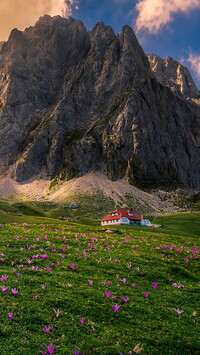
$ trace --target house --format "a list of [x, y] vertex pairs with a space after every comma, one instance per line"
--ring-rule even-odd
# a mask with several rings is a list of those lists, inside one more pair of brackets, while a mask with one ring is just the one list
[[151, 226], [151, 222], [138, 212], [131, 209], [115, 209], [111, 214], [106, 216], [101, 220], [101, 224], [102, 226], [107, 225], [125, 225], [142, 226], [146, 226], [150, 227]]

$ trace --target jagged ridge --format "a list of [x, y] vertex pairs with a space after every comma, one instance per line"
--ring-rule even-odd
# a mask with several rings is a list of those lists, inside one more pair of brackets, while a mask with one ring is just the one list
[[100, 171], [106, 173], [109, 178], [113, 180], [126, 177], [130, 183], [139, 185], [148, 184], [177, 183], [195, 187], [200, 187], [200, 161], [199, 142], [200, 110], [198, 106], [178, 97], [167, 88], [158, 82], [151, 72], [148, 61], [131, 28], [125, 25], [120, 35], [116, 36], [112, 28], [100, 22], [89, 33], [81, 21], [72, 18], [66, 19], [57, 16], [52, 18], [46, 15], [34, 25], [23, 32], [13, 30], [7, 43], [3, 45], [0, 54], [0, 164], [2, 173], [9, 172], [17, 181], [22, 181], [44, 170], [52, 177], [56, 174], [65, 179], [83, 175], [90, 171]]

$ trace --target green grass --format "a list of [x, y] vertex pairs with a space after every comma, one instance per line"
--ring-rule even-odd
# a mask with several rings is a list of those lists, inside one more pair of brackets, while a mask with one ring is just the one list
[[164, 227], [161, 232], [172, 233], [179, 235], [199, 237], [200, 235], [200, 213], [180, 213], [182, 214], [166, 215], [158, 217], [153, 220], [153, 223], [163, 225]]
[[[135, 349], [138, 344], [142, 354], [161, 354], [165, 355], [199, 354], [199, 262], [196, 249], [199, 245], [199, 234], [196, 228], [199, 222], [199, 215], [165, 216], [156, 220], [166, 226], [162, 229], [123, 227], [112, 227], [109, 233], [101, 226], [76, 224], [35, 216], [16, 216], [1, 212], [0, 217], [0, 279], [4, 276], [8, 276], [8, 280], [0, 280], [0, 287], [9, 287], [5, 292], [0, 289], [1, 302], [0, 313], [0, 344], [1, 354], [18, 355], [39, 354], [39, 350], [45, 351], [44, 344], [55, 344], [55, 354], [72, 355], [75, 346], [81, 354], [90, 355], [127, 355]], [[181, 233], [183, 216], [189, 226]], [[121, 306], [116, 313], [111, 307], [116, 304]], [[105, 296], [105, 291], [109, 291], [114, 299]], [[45, 333], [44, 326], [51, 326], [49, 333]], [[15, 296], [11, 291], [15, 288], [19, 291]], [[62, 311], [57, 318], [54, 310]], [[174, 309], [185, 311], [179, 315]], [[12, 313], [14, 318], [8, 319], [8, 313]], [[128, 302], [124, 302], [121, 297], [129, 298]], [[158, 284], [156, 288], [152, 288], [153, 282]], [[85, 319], [84, 324], [79, 323], [81, 318]], [[71, 269], [71, 264], [75, 264], [75, 270]], [[41, 258], [41, 255], [48, 255], [48, 258]], [[144, 293], [149, 293], [149, 297], [145, 298]], [[93, 285], [89, 285], [88, 280], [93, 281]], [[47, 208], [42, 211], [47, 214]], [[45, 290], [40, 286], [44, 284]]]

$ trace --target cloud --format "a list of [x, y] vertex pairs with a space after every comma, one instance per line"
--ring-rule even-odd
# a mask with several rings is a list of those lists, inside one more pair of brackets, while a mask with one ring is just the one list
[[188, 57], [185, 61], [189, 63], [191, 67], [191, 68], [195, 75], [198, 80], [200, 80], [200, 54], [192, 52], [190, 52]]
[[185, 13], [191, 10], [196, 8], [200, 8], [200, 0], [139, 0], [136, 6], [137, 12], [138, 10], [138, 15], [136, 21], [136, 30], [139, 31], [145, 29], [152, 33], [156, 33], [160, 30], [167, 24], [173, 20], [173, 15], [179, 12]]
[[72, 15], [73, 10], [78, 8], [79, 0], [0, 0], [0, 40], [6, 40], [9, 34], [13, 28], [17, 28], [21, 30], [34, 24], [38, 19], [41, 15], [48, 14], [52, 16], [55, 15], [62, 15], [67, 17]]

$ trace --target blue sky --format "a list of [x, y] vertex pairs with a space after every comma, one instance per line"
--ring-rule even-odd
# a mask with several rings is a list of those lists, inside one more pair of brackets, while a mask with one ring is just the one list
[[190, 71], [199, 89], [200, 87], [200, 0], [39, 0], [0, 0], [0, 40], [6, 40], [11, 30], [15, 27], [21, 30], [34, 24], [40, 16], [46, 13], [52, 15], [63, 14], [63, 10], [67, 17], [70, 15], [83, 21], [83, 22], [90, 31], [98, 21], [102, 21], [107, 25], [111, 25], [114, 29], [116, 33], [120, 33], [122, 27], [126, 24], [130, 25], [135, 31], [137, 37], [145, 52], [146, 53], [154, 53], [162, 57], [170, 56], [177, 60], [182, 62]]
[[[159, 20], [154, 19], [156, 24], [158, 22], [156, 31], [152, 31], [151, 27], [154, 20], [152, 14], [149, 28], [137, 28], [137, 19], [140, 12], [135, 8], [139, 1], [135, 0], [112, 0], [108, 1], [104, 0], [79, 0], [79, 9], [73, 11], [73, 16], [82, 20], [88, 29], [92, 29], [97, 21], [103, 21], [107, 25], [111, 25], [117, 33], [121, 32], [122, 25], [129, 24], [135, 31], [137, 37], [145, 52], [146, 53], [154, 53], [162, 57], [170, 56], [177, 60], [182, 62], [189, 69], [198, 88], [200, 88], [200, 0], [175, 0], [171, 13], [172, 19], [168, 22], [159, 26]], [[176, 5], [182, 1], [188, 3], [188, 9], [178, 11]], [[150, 5], [156, 2], [157, 4], [166, 2], [169, 0], [142, 0]], [[148, 25], [148, 15], [144, 15], [144, 25], [146, 17]], [[191, 6], [194, 2], [194, 8]], [[166, 12], [170, 10], [167, 7]]]

